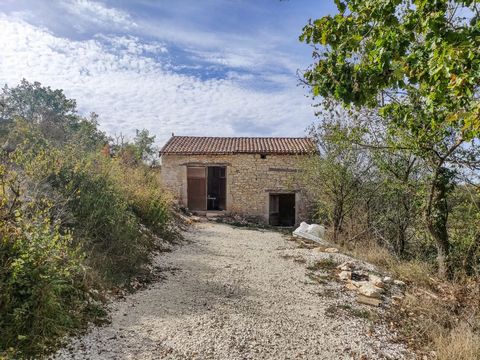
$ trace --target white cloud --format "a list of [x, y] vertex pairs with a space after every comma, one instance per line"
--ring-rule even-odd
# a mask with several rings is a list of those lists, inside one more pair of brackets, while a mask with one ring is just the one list
[[83, 112], [95, 111], [99, 114], [101, 127], [111, 134], [122, 132], [132, 137], [135, 128], [146, 128], [156, 135], [158, 143], [163, 143], [172, 132], [185, 135], [240, 136], [302, 136], [305, 128], [313, 119], [313, 111], [294, 77], [283, 75], [270, 75], [268, 80], [278, 85], [275, 90], [260, 90], [245, 83], [255, 83], [251, 76], [230, 76], [225, 79], [212, 79], [202, 80], [196, 77], [174, 72], [165, 57], [144, 56], [146, 51], [165, 55], [167, 50], [162, 43], [145, 43], [134, 37], [110, 37], [100, 36], [90, 40], [75, 41], [60, 37], [20, 20], [13, 20], [0, 15], [0, 82], [14, 86], [23, 78], [32, 81], [36, 80], [55, 88], [62, 88], [68, 96], [76, 99]]
[[89, 23], [93, 23], [97, 25], [108, 26], [115, 26], [127, 29], [129, 29], [137, 26], [128, 13], [114, 8], [110, 8], [99, 2], [91, 0], [63, 0], [60, 4], [66, 11], [80, 19], [82, 21], [76, 23], [77, 30], [84, 30], [82, 24]]

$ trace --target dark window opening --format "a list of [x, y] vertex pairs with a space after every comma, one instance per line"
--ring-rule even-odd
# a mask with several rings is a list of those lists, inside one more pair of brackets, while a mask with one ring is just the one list
[[277, 226], [286, 226], [290, 227], [295, 225], [295, 194], [270, 194], [269, 199], [269, 221], [270, 225]]
[[267, 158], [267, 154], [261, 154], [260, 157], [262, 159], [266, 159]]
[[217, 210], [221, 211], [226, 209], [226, 167], [211, 166], [213, 167], [208, 167], [207, 182], [207, 210]]

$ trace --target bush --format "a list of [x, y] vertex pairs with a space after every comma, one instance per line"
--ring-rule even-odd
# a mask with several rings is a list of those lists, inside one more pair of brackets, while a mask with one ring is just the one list
[[135, 167], [126, 167], [116, 160], [111, 163], [111, 173], [114, 180], [118, 186], [126, 196], [129, 204], [132, 210], [142, 223], [146, 225], [157, 234], [166, 237], [174, 236], [169, 226], [170, 222], [170, 199], [163, 189], [159, 179], [159, 173], [144, 165], [140, 165]]
[[13, 356], [29, 356], [44, 352], [55, 340], [80, 324], [87, 310], [87, 293], [83, 283], [86, 271], [82, 265], [84, 255], [77, 247], [73, 246], [71, 234], [62, 232], [58, 225], [52, 224], [48, 216], [48, 204], [45, 205], [47, 211], [31, 209], [35, 217], [25, 218], [19, 209], [12, 211], [16, 201], [9, 198], [9, 192], [4, 183], [1, 196], [0, 249], [0, 351], [7, 349]]
[[49, 147], [42, 149], [18, 149], [14, 156], [15, 161], [21, 164], [28, 176], [35, 178], [37, 182], [45, 182], [65, 199], [65, 206], [72, 217], [64, 225], [70, 228], [76, 241], [87, 254], [87, 262], [107, 280], [116, 283], [120, 283], [137, 273], [148, 260], [149, 255], [155, 246], [154, 239], [140, 230], [140, 225], [145, 225], [156, 234], [165, 238], [170, 238], [175, 234], [170, 227], [170, 203], [161, 186], [156, 172], [144, 165], [138, 164], [125, 164], [121, 159], [106, 157], [99, 154], [84, 152], [73, 146], [60, 149]]
[[88, 255], [88, 260], [94, 268], [101, 272], [105, 278], [115, 281], [122, 281], [137, 272], [140, 266], [146, 263], [148, 255], [152, 245], [149, 239], [140, 233], [138, 220], [130, 210], [128, 202], [124, 195], [111, 179], [102, 170], [100, 166], [94, 169], [62, 169], [61, 176], [57, 179], [59, 188], [63, 191], [64, 195], [73, 194], [67, 204], [75, 218], [73, 230], [76, 236], [80, 241]]
[[104, 314], [97, 301], [103, 297], [101, 290], [104, 286], [122, 285], [145, 270], [156, 240], [174, 235], [170, 222], [170, 203], [158, 181], [157, 173], [142, 163], [154, 153], [153, 138], [146, 130], [138, 132], [134, 143], [111, 144], [111, 139], [98, 129], [96, 115], [85, 118], [77, 114], [75, 101], [65, 97], [61, 91], [23, 81], [17, 88], [4, 88], [0, 96], [0, 144], [0, 242], [0, 357], [9, 356], [14, 358], [37, 357], [53, 350], [59, 338], [86, 324], [87, 319], [95, 320]]

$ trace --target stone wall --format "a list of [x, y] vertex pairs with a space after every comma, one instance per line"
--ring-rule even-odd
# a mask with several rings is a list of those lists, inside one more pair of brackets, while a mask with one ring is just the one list
[[227, 166], [226, 212], [259, 217], [268, 223], [269, 213], [269, 193], [296, 193], [296, 223], [302, 221], [307, 218], [308, 204], [306, 194], [294, 180], [295, 175], [302, 157], [301, 155], [268, 155], [263, 160], [259, 154], [209, 155], [167, 155], [162, 155], [162, 167], [161, 174], [164, 185], [172, 191], [174, 195], [183, 206], [187, 207], [187, 166], [203, 165], [218, 166]]

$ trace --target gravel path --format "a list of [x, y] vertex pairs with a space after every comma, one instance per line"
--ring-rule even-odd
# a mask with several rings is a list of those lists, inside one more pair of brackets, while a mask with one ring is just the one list
[[[166, 278], [143, 290], [112, 303], [112, 323], [103, 327], [94, 327], [85, 335], [72, 341], [70, 345], [56, 354], [56, 359], [309, 359], [401, 359], [414, 358], [400, 345], [392, 342], [392, 335], [381, 326], [374, 326], [365, 316], [351, 315], [369, 313], [370, 309], [361, 307], [334, 280], [321, 284], [309, 277], [305, 262], [300, 260], [298, 254], [312, 250], [297, 248], [297, 244], [276, 232], [242, 229], [214, 223], [201, 223], [195, 225], [185, 236], [189, 241], [174, 251], [157, 256], [158, 265], [171, 270], [166, 273]], [[363, 311], [351, 311], [353, 306]]]

